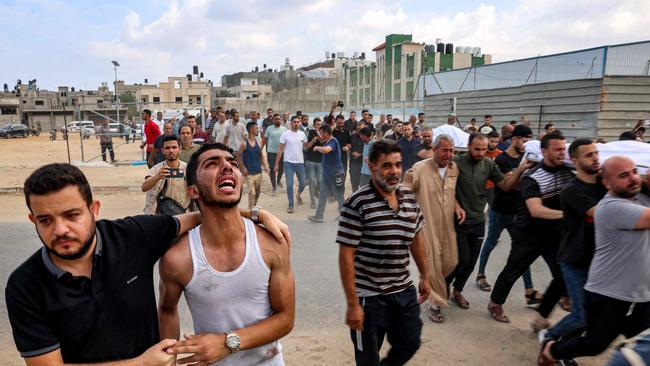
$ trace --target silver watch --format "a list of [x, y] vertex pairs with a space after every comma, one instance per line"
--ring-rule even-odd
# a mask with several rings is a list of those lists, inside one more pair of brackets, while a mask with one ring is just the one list
[[253, 206], [251, 210], [251, 220], [256, 224], [260, 224], [259, 214], [261, 209], [263, 209], [259, 206]]
[[230, 332], [226, 334], [225, 341], [225, 346], [229, 349], [231, 353], [235, 353], [239, 351], [240, 345], [240, 338], [237, 334], [233, 332]]

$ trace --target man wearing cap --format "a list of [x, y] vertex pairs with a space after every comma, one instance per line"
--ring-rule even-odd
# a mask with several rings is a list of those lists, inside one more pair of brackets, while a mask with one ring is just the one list
[[[504, 229], [511, 235], [516, 210], [522, 198], [518, 190], [503, 191], [499, 187], [495, 187], [495, 194], [493, 203], [488, 212], [488, 232], [480, 253], [478, 273], [476, 281], [479, 288], [484, 291], [491, 291], [491, 286], [488, 282], [485, 275], [485, 271], [490, 254], [497, 244], [500, 236]], [[518, 125], [514, 130], [511, 137], [512, 143], [504, 153], [498, 155], [495, 159], [496, 164], [504, 175], [509, 175], [520, 166], [524, 151], [524, 144], [532, 138], [532, 131], [527, 125]], [[530, 271], [528, 268], [522, 277], [525, 285], [527, 305], [531, 305], [539, 303], [540, 297], [534, 289]]]

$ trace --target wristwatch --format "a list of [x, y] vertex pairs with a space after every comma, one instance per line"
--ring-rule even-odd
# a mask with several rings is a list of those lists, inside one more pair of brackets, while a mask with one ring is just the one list
[[253, 206], [251, 210], [251, 220], [256, 224], [260, 224], [259, 214], [261, 209], [263, 209], [259, 206]]
[[231, 353], [235, 353], [239, 351], [240, 345], [240, 338], [236, 333], [232, 332], [228, 332], [227, 334], [226, 332], [225, 342], [225, 346], [229, 349]]

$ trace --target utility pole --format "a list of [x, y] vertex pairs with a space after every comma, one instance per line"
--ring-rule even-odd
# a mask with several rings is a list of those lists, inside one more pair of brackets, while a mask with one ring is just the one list
[[117, 80], [118, 82], [117, 75], [117, 67], [121, 65], [116, 61], [112, 61], [113, 67], [114, 65], [115, 80], [114, 89], [116, 105], [116, 114], [117, 118], [116, 118], [118, 123], [121, 123], [120, 120], [119, 112], [120, 100], [117, 87]]

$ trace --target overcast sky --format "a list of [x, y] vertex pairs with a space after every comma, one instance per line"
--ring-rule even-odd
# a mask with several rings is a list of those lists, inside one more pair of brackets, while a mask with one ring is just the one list
[[385, 35], [392, 33], [413, 34], [414, 41], [432, 44], [439, 38], [456, 46], [481, 46], [484, 53], [492, 54], [494, 62], [605, 45], [650, 39], [647, 17], [650, 12], [650, 0], [528, 0], [478, 1], [361, 0], [349, 1], [325, 0], [239, 0], [235, 1], [201, 0], [113, 0], [109, 1], [17, 0], [0, 0], [0, 84], [7, 83], [11, 89], [17, 80], [37, 79], [40, 88], [53, 89], [62, 84], [93, 90], [103, 81], [111, 83], [114, 78], [111, 60], [119, 60], [118, 77], [128, 83], [159, 82], [170, 76], [182, 76], [192, 71], [192, 65], [198, 65], [207, 78], [219, 85], [222, 74], [251, 70], [254, 66], [280, 68], [286, 56], [298, 67], [324, 59], [325, 52], [365, 52], [368, 58], [375, 59], [371, 49], [383, 42]]

